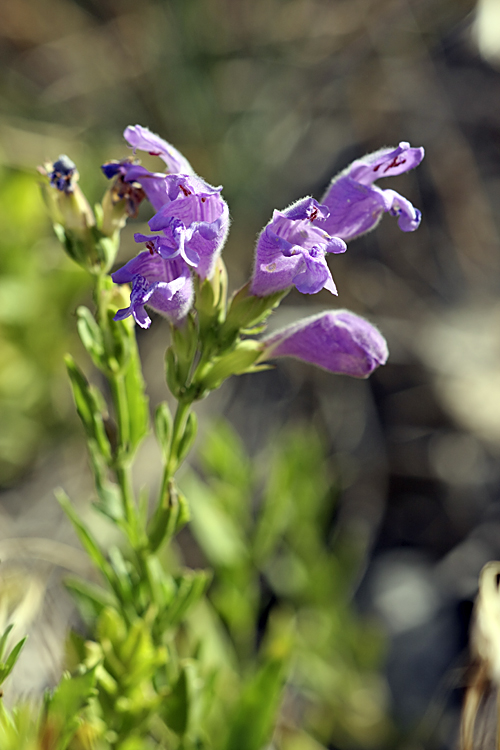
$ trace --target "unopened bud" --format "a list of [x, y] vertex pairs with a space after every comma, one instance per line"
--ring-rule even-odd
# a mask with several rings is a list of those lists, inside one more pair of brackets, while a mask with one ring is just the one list
[[46, 178], [41, 185], [42, 193], [56, 234], [68, 255], [81, 266], [93, 273], [108, 269], [113, 262], [116, 251], [116, 230], [113, 236], [102, 232], [96, 225], [96, 218], [85, 196], [78, 185], [79, 175], [73, 160], [62, 154], [53, 164], [46, 164], [37, 170]]

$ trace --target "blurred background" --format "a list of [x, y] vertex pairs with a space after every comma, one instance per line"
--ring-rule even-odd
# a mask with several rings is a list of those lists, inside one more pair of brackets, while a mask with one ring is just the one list
[[[107, 187], [98, 165], [128, 153], [121, 135], [126, 124], [142, 123], [174, 144], [208, 182], [222, 186], [232, 214], [232, 228], [224, 254], [233, 290], [246, 281], [251, 270], [255, 237], [272, 213], [307, 193], [319, 199], [332, 176], [362, 154], [404, 140], [426, 148], [426, 158], [418, 170], [386, 182], [419, 206], [424, 217], [417, 233], [404, 235], [387, 215], [375, 232], [351, 242], [347, 254], [330, 259], [340, 296], [290, 294], [273, 320], [273, 327], [330, 306], [347, 307], [377, 323], [389, 341], [390, 361], [367, 382], [355, 382], [288, 361], [260, 375], [235, 378], [199, 409], [206, 426], [214, 414], [226, 415], [255, 459], [278, 431], [290, 425], [312, 424], [321, 435], [338, 491], [333, 535], [351, 552], [351, 599], [358, 616], [377, 623], [386, 644], [377, 664], [377, 691], [385, 690], [375, 714], [391, 723], [391, 744], [400, 747], [453, 747], [467, 656], [467, 630], [480, 567], [500, 555], [500, 8], [497, 0], [236, 0], [3, 0], [0, 6], [0, 618], [15, 616], [18, 629], [31, 631], [28, 654], [13, 679], [18, 692], [38, 691], [58, 678], [65, 628], [77, 618], [60, 582], [66, 572], [88, 575], [88, 567], [53, 499], [53, 487], [62, 484], [87, 513], [90, 487], [83, 441], [61, 362], [68, 348], [86, 363], [74, 331], [76, 306], [90, 300], [88, 278], [65, 257], [52, 234], [38, 190], [35, 166], [66, 152], [78, 165], [82, 188], [94, 203]], [[138, 331], [152, 403], [165, 398], [162, 359], [168, 328], [156, 317], [149, 332]], [[386, 731], [361, 730], [355, 720], [329, 747], [388, 746]], [[133, 236], [150, 216], [145, 205], [124, 232], [120, 262], [135, 254]], [[155, 448], [147, 442], [137, 481], [155, 480]]]

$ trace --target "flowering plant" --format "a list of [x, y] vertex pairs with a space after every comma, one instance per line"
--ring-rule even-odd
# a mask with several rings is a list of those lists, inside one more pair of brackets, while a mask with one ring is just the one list
[[[370, 322], [346, 310], [327, 310], [259, 339], [269, 317], [293, 286], [306, 295], [325, 289], [338, 294], [326, 258], [346, 250], [346, 241], [375, 227], [385, 211], [397, 216], [402, 231], [417, 229], [421, 214], [400, 194], [374, 186], [375, 178], [399, 174], [418, 165], [424, 152], [403, 142], [395, 149], [385, 149], [358, 160], [332, 182], [321, 202], [307, 196], [284, 210], [276, 210], [258, 238], [252, 279], [228, 298], [228, 280], [221, 253], [229, 228], [229, 210], [219, 187], [213, 187], [197, 176], [188, 161], [171, 145], [141, 125], [127, 127], [124, 134], [133, 156], [104, 164], [103, 173], [111, 182], [100, 206], [93, 212], [79, 187], [76, 167], [66, 155], [40, 169], [44, 177], [43, 191], [56, 233], [70, 257], [89, 271], [95, 280], [95, 314], [83, 306], [77, 310], [79, 335], [95, 366], [107, 381], [111, 405], [96, 385], [90, 385], [77, 363], [68, 354], [67, 365], [76, 407], [85, 431], [97, 498], [95, 505], [121, 532], [122, 544], [105, 553], [62, 490], [57, 495], [82, 544], [103, 578], [100, 587], [80, 580], [68, 584], [91, 615], [88, 642], [78, 642], [79, 667], [47, 697], [44, 710], [34, 725], [34, 747], [120, 749], [219, 747], [258, 750], [266, 746], [272, 733], [287, 672], [290, 647], [270, 645], [259, 654], [259, 666], [237, 680], [233, 657], [223, 667], [238, 696], [220, 709], [213, 705], [216, 695], [214, 686], [222, 667], [208, 669], [203, 660], [203, 642], [215, 630], [201, 603], [211, 576], [205, 570], [171, 569], [165, 549], [190, 517], [189, 504], [179, 486], [176, 473], [191, 449], [197, 431], [193, 405], [231, 376], [258, 371], [277, 357], [294, 357], [332, 372], [364, 379], [388, 359], [386, 339]], [[172, 339], [166, 353], [166, 381], [177, 406], [173, 416], [166, 400], [155, 409], [154, 424], [162, 455], [163, 475], [157, 499], [149, 510], [147, 494], [136, 497], [132, 472], [137, 449], [149, 430], [149, 410], [135, 336], [135, 324], [146, 329], [153, 323], [147, 309], [169, 319]], [[256, 527], [246, 547], [214, 511], [215, 503], [203, 505], [195, 486], [191, 501], [208, 523], [194, 521], [195, 531], [216, 572], [215, 591], [222, 577], [234, 582], [231, 596], [238, 598], [239, 582], [267, 563], [280, 532], [271, 525]], [[152, 205], [151, 234], [134, 234], [140, 249], [136, 257], [114, 270], [121, 229], [145, 199]], [[234, 640], [234, 650], [244, 653], [248, 630], [219, 592], [219, 609]], [[253, 479], [230, 439], [223, 443], [227, 455], [232, 454], [229, 486], [239, 486], [243, 497]], [[11, 717], [0, 725], [3, 748], [19, 747], [19, 724]], [[195, 603], [207, 629], [197, 646], [185, 627]], [[143, 150], [162, 159], [168, 171], [151, 172], [140, 165], [135, 152]], [[13, 649], [0, 676], [5, 680], [23, 643]], [[219, 524], [222, 529], [218, 546], [208, 532]], [[248, 601], [241, 611], [257, 617]], [[8, 633], [0, 641], [2, 654]]]

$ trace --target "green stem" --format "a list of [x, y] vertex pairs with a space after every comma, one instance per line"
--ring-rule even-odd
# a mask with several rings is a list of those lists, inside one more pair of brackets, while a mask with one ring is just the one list
[[126, 522], [128, 527], [129, 537], [132, 547], [136, 548], [139, 542], [139, 533], [136, 510], [134, 493], [132, 488], [131, 471], [130, 466], [117, 465], [115, 469], [115, 475], [121, 492], [123, 508]]
[[[139, 542], [139, 532], [132, 481], [129, 455], [130, 433], [130, 420], [129, 407], [124, 375], [120, 373], [108, 372], [107, 377], [112, 395], [118, 430], [118, 444], [113, 469], [118, 484], [120, 489], [124, 514], [128, 529], [130, 543], [135, 547]], [[107, 307], [105, 283], [105, 274], [99, 274], [96, 279], [95, 293], [95, 302], [97, 309], [98, 322], [105, 340], [110, 335], [107, 313]]]
[[119, 447], [118, 454], [121, 463], [124, 458], [120, 458], [120, 454], [127, 455], [130, 441], [130, 422], [129, 407], [124, 377], [121, 373], [108, 376], [109, 383], [112, 393], [113, 401], [115, 409], [118, 428]]

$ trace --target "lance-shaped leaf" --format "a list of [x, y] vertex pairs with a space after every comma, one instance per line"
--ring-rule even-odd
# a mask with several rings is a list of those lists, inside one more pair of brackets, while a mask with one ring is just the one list
[[104, 425], [104, 400], [98, 390], [90, 385], [82, 372], [70, 355], [66, 355], [65, 360], [70, 379], [77, 411], [87, 434], [87, 439], [94, 441], [104, 459], [108, 462], [111, 460], [111, 448]]
[[262, 750], [270, 741], [281, 699], [284, 680], [284, 662], [279, 659], [271, 659], [261, 667], [245, 686], [236, 707], [233, 717], [229, 719], [229, 734], [223, 750]]
[[12, 623], [5, 630], [0, 639], [0, 686], [4, 682], [11, 672], [14, 667], [27, 639], [27, 635], [23, 638], [14, 646], [5, 660], [4, 659], [4, 653], [8, 637], [13, 627]]
[[181, 737], [185, 736], [194, 726], [199, 710], [199, 696], [200, 680], [197, 673], [195, 661], [186, 660], [181, 664], [179, 675], [170, 693], [163, 702], [162, 715], [168, 727]]

